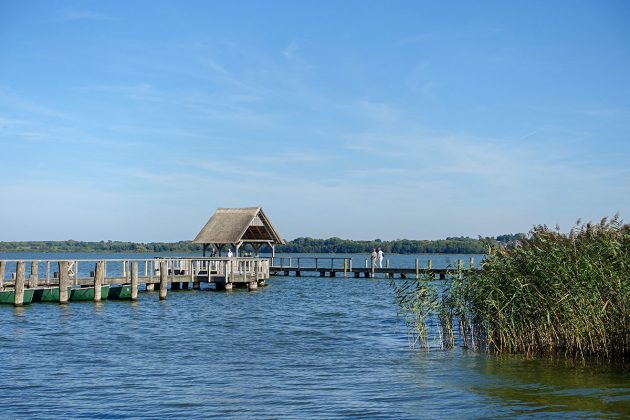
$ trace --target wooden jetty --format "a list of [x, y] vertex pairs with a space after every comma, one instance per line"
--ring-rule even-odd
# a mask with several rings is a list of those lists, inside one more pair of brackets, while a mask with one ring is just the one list
[[[328, 277], [344, 276], [372, 278], [378, 277], [393, 278], [397, 277], [404, 279], [414, 276], [418, 277], [425, 274], [432, 274], [435, 278], [445, 279], [448, 273], [454, 271], [457, 267], [450, 267], [434, 268], [430, 259], [425, 267], [421, 267], [417, 258], [414, 267], [391, 267], [388, 259], [382, 269], [366, 259], [364, 264], [358, 267], [354, 265], [352, 258], [318, 257], [271, 257], [270, 262], [270, 274], [275, 275], [282, 274], [286, 276], [293, 274], [298, 277], [305, 273], [319, 273], [320, 277], [330, 276]], [[470, 258], [468, 268], [475, 269], [474, 259]], [[459, 261], [457, 265], [463, 268], [463, 262]]]
[[[265, 284], [270, 275], [269, 260], [265, 258], [206, 258], [171, 257], [148, 259], [52, 260], [0, 260], [0, 303], [13, 303], [16, 307], [30, 303], [35, 299], [42, 301], [57, 301], [64, 304], [71, 300], [89, 300], [98, 301], [107, 299], [112, 292], [112, 299], [127, 299], [136, 300], [139, 291], [150, 291], [159, 290], [159, 299], [166, 299], [168, 290], [180, 290], [189, 288], [200, 289], [203, 283], [213, 284], [217, 290], [230, 290], [234, 287], [243, 286], [252, 291]], [[30, 275], [26, 275], [27, 265], [30, 269]]]

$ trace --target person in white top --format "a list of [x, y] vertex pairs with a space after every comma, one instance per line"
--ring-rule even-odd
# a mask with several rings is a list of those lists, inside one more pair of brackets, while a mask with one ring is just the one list
[[378, 248], [377, 256], [377, 260], [379, 265], [379, 268], [382, 268], [382, 263], [384, 255], [383, 250], [382, 252], [381, 248]]
[[228, 258], [232, 258], [233, 256], [233, 254], [231, 248], [229, 248], [228, 251], [227, 256]]

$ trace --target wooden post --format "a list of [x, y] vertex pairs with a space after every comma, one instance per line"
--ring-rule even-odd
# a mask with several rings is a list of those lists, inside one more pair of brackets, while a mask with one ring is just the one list
[[14, 306], [22, 306], [24, 299], [25, 277], [25, 263], [21, 261], [18, 261], [16, 269], [15, 289], [14, 296]]
[[46, 285], [50, 285], [50, 261], [47, 261], [46, 264]]
[[38, 276], [39, 278], [38, 270], [38, 266], [39, 262], [37, 261], [32, 261], [31, 266], [31, 274], [29, 278], [29, 288], [37, 288], [38, 286]]
[[419, 277], [419, 262], [418, 258], [416, 258], [415, 263], [416, 279], [420, 278]]
[[96, 263], [94, 279], [94, 302], [100, 302], [102, 297], [103, 271], [103, 267], [104, 261], [100, 261]]
[[68, 290], [69, 280], [68, 265], [68, 261], [62, 261], [58, 263], [59, 267], [59, 304], [68, 304]]
[[474, 269], [475, 265], [474, 257], [470, 257], [469, 263], [469, 267], [470, 269]]
[[154, 260], [150, 262], [152, 266], [150, 272], [150, 278], [151, 282], [150, 283], [146, 283], [146, 291], [154, 291], [155, 289], [155, 285], [153, 282], [154, 275], [155, 269], [155, 260]]
[[162, 261], [160, 265], [160, 278], [159, 299], [161, 300], [165, 300], [167, 295], [168, 278], [168, 274], [167, 261]]
[[346, 258], [344, 258], [343, 265], [344, 274], [344, 278], [347, 277], [347, 262]]
[[2, 290], [4, 286], [4, 282], [6, 266], [6, 262], [4, 261], [0, 261], [0, 290]]
[[435, 275], [432, 270], [432, 260], [429, 259], [427, 264], [428, 272], [428, 273], [433, 276], [430, 278], [434, 279], [435, 277]]
[[371, 261], [371, 277], [374, 278], [375, 274], [375, 261], [377, 260], [373, 259]]
[[390, 261], [388, 258], [386, 261], [386, 268], [389, 269], [390, 267]]
[[[131, 265], [131, 300], [135, 302], [138, 298], [138, 263], [137, 261], [133, 261]], [[145, 265], [145, 272], [146, 270], [146, 263]]]

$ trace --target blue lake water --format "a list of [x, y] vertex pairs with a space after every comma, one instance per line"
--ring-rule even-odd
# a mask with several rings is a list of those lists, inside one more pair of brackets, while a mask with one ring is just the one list
[[[253, 291], [214, 292], [210, 290], [170, 292], [166, 301], [159, 301], [156, 293], [141, 293], [138, 303], [110, 301], [100, 303], [36, 304], [22, 308], [0, 305], [0, 338], [2, 369], [0, 376], [0, 418], [280, 418], [475, 418], [502, 417], [605, 418], [630, 416], [630, 373], [612, 365], [577, 365], [569, 361], [475, 354], [458, 348], [452, 351], [410, 349], [404, 324], [397, 311], [387, 279], [299, 277], [272, 277], [266, 287]], [[93, 254], [75, 255], [21, 255], [17, 258], [96, 258]], [[415, 256], [390, 256], [392, 265], [415, 264]], [[456, 256], [418, 256], [431, 259], [437, 268]], [[116, 254], [101, 258], [146, 257]], [[15, 258], [15, 254], [0, 254], [0, 259]], [[366, 256], [354, 256], [358, 262]]]

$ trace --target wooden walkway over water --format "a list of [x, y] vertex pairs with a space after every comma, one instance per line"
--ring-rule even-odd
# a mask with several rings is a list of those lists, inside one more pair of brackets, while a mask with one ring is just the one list
[[[430, 259], [425, 267], [421, 267], [417, 258], [414, 267], [391, 267], [388, 259], [384, 263], [384, 267], [380, 268], [366, 259], [358, 268], [351, 258], [321, 257], [215, 258], [169, 257], [165, 258], [142, 259], [22, 260], [0, 260], [0, 303], [7, 303], [19, 306], [33, 302], [53, 302], [66, 303], [74, 300], [137, 299], [139, 292], [158, 291], [160, 299], [166, 299], [169, 290], [200, 289], [203, 283], [212, 284], [216, 290], [229, 290], [239, 286], [254, 290], [265, 284], [271, 275], [294, 275], [298, 277], [308, 273], [325, 277], [399, 278], [403, 279], [424, 276], [428, 274], [434, 278], [444, 279], [451, 272], [465, 267], [460, 259], [455, 267], [434, 268]], [[471, 257], [467, 268], [474, 269], [474, 261]]]
[[[71, 300], [90, 300], [99, 301], [107, 298], [136, 300], [139, 291], [159, 291], [159, 299], [166, 299], [168, 290], [180, 290], [189, 288], [200, 289], [202, 283], [213, 284], [217, 290], [230, 290], [234, 287], [243, 286], [252, 291], [265, 284], [270, 275], [269, 260], [265, 258], [180, 258], [170, 257], [149, 259], [53, 260], [0, 260], [0, 303], [11, 303], [17, 306], [37, 301], [66, 303]], [[27, 266], [30, 271], [27, 277]]]
[[[360, 278], [358, 277], [373, 278], [379, 277], [392, 278], [398, 277], [404, 279], [414, 276], [417, 278], [421, 275], [430, 274], [437, 278], [445, 279], [447, 274], [457, 269], [457, 266], [464, 268], [464, 263], [460, 260], [455, 267], [448, 267], [434, 268], [430, 259], [425, 267], [421, 267], [417, 258], [414, 267], [391, 267], [389, 260], [385, 260], [382, 268], [366, 259], [360, 267], [354, 266], [352, 258], [319, 257], [272, 257], [271, 261], [270, 272], [273, 276], [281, 274], [288, 276], [292, 274], [299, 277], [304, 273], [318, 273], [322, 277], [326, 276], [333, 277], [339, 276]], [[468, 268], [475, 269], [475, 263], [472, 257], [468, 263]]]

